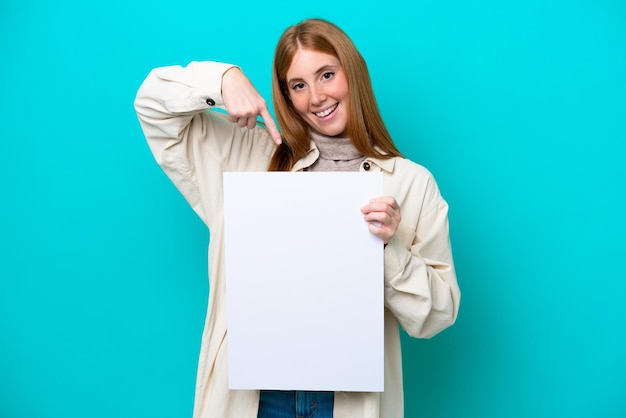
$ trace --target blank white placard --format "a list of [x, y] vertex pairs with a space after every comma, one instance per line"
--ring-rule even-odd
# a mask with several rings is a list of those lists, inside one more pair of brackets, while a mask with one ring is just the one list
[[383, 242], [369, 232], [360, 210], [372, 198], [383, 194], [382, 173], [329, 173], [255, 172], [255, 173], [224, 173], [225, 260], [227, 308], [229, 388], [237, 389], [384, 391], [384, 359]]

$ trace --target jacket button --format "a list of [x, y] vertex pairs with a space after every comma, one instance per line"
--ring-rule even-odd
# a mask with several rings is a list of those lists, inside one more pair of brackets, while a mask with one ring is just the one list
[[370, 165], [369, 162], [364, 162], [363, 165], [363, 169], [367, 171], [371, 170], [370, 169]]
[[206, 101], [207, 105], [212, 106], [214, 106], [216, 104], [214, 100], [210, 97], [206, 99]]

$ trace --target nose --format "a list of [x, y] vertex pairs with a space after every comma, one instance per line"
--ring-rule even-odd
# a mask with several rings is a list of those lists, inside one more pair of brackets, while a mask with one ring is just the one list
[[327, 97], [325, 93], [324, 92], [323, 88], [317, 87], [312, 87], [310, 90], [310, 103], [315, 106], [322, 104], [326, 99]]

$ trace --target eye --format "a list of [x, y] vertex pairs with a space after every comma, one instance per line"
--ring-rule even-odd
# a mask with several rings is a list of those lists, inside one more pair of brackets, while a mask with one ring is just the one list
[[335, 73], [330, 71], [326, 72], [325, 71], [322, 75], [322, 78], [327, 80], [333, 77]]
[[291, 88], [295, 91], [296, 91], [300, 90], [304, 88], [304, 83], [297, 83], [293, 85], [292, 86]]

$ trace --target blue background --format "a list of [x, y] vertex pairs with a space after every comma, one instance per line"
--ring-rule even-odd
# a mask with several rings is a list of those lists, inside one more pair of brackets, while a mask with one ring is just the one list
[[458, 324], [431, 340], [404, 339], [406, 417], [626, 417], [626, 326], [624, 254], [624, 215], [626, 115], [626, 2], [615, 0], [538, 0], [298, 2], [119, 1], [12, 1], [0, 5], [0, 131], [2, 151], [0, 197], [0, 416], [9, 418], [138, 417], [191, 417], [197, 360], [208, 292], [206, 258], [207, 230], [152, 160], [132, 108], [136, 90], [151, 67], [208, 59], [239, 63], [269, 102], [271, 63], [275, 42], [285, 27], [307, 17], [323, 17], [335, 21], [352, 37], [368, 62], [381, 111], [396, 142], [407, 157], [431, 169], [451, 207], [451, 232], [463, 298]]

